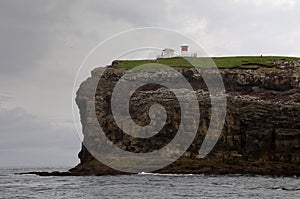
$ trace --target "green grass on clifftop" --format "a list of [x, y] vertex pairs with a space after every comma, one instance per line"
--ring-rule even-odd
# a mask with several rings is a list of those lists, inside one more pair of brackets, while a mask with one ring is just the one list
[[[269, 56], [238, 56], [236, 57], [212, 57], [212, 59], [218, 68], [237, 68], [252, 69], [256, 69], [260, 67], [271, 67], [273, 62], [282, 60], [285, 61], [293, 61], [300, 60], [300, 58], [292, 57]], [[144, 64], [153, 63], [157, 63], [166, 65], [172, 67], [193, 67], [185, 58], [181, 57], [175, 57], [173, 58], [159, 58], [155, 60], [118, 60], [117, 66], [126, 69], [130, 69]], [[209, 59], [206, 57], [200, 57], [198, 58], [189, 58], [192, 59], [198, 59], [199, 63], [204, 63], [203, 66], [204, 68], [205, 62]]]

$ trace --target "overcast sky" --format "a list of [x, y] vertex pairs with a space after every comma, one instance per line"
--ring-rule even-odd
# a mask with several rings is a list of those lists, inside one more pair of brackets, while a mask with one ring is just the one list
[[241, 55], [279, 55], [300, 56], [300, 2], [295, 0], [195, 0], [161, 0], [143, 1], [139, 0], [81, 1], [30, 1], [7, 0], [0, 2], [0, 166], [74, 166], [78, 161], [77, 154], [81, 148], [80, 137], [75, 130], [72, 115], [72, 89], [77, 69], [89, 51], [97, 44], [112, 35], [128, 29], [153, 26], [172, 29], [184, 33], [202, 45], [210, 56]]

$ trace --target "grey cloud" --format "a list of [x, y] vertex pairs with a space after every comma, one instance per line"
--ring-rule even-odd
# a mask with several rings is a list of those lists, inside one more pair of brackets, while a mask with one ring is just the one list
[[[221, 55], [230, 55], [266, 53], [269, 54], [296, 55], [299, 50], [298, 45], [291, 46], [288, 40], [299, 31], [299, 26], [296, 19], [300, 17], [298, 10], [300, 9], [299, 4], [295, 4], [293, 9], [288, 9], [284, 6], [259, 6], [253, 1], [239, 1], [232, 3], [234, 1], [219, 1], [213, 0], [206, 3], [199, 1], [194, 4], [190, 3], [183, 7], [184, 11], [192, 14], [188, 17], [197, 19], [205, 17], [207, 24], [205, 31], [208, 36], [208, 41], [202, 40], [202, 42], [209, 45], [214, 44], [212, 48], [208, 49], [214, 54]], [[293, 40], [297, 43], [300, 39], [293, 36]], [[180, 13], [176, 8], [174, 12]]]
[[55, 38], [55, 29], [58, 24], [64, 24], [64, 26], [71, 24], [68, 10], [71, 6], [61, 1], [52, 1], [47, 3], [40, 1], [17, 1], [14, 0], [10, 1], [1, 1], [0, 4], [0, 61], [0, 72], [3, 73], [9, 74], [13, 73], [18, 74], [22, 72], [29, 72], [39, 67], [42, 67], [39, 61], [43, 59], [48, 52], [49, 44], [53, 43], [53, 38]]
[[13, 97], [8, 93], [0, 92], [0, 102], [3, 101], [11, 100]]
[[31, 70], [38, 66], [38, 61], [41, 57], [44, 50], [37, 42], [43, 41], [42, 37], [38, 35], [32, 34], [31, 32], [24, 30], [20, 30], [15, 29], [5, 30], [1, 30], [1, 35], [0, 40], [1, 44], [2, 44], [0, 48], [1, 52], [0, 57], [1, 62], [0, 73], [13, 73], [18, 74], [25, 71]]
[[169, 20], [167, 11], [168, 5], [167, 1], [156, 0], [148, 1], [131, 0], [123, 1], [113, 0], [111, 1], [88, 1], [89, 3], [86, 8], [91, 12], [95, 14], [99, 14], [104, 15], [110, 19], [108, 20], [117, 21], [121, 21], [133, 24], [136, 26], [154, 26], [166, 23], [167, 20]]
[[[25, 155], [22, 159], [23, 163], [28, 165], [32, 162], [40, 162], [39, 165], [44, 163], [45, 160], [47, 163], [52, 162], [53, 166], [56, 163], [61, 165], [61, 162], [57, 161], [61, 158], [61, 154], [68, 153], [68, 154], [73, 153], [68, 157], [63, 157], [66, 158], [63, 162], [76, 162], [76, 155], [80, 148], [80, 144], [79, 137], [72, 126], [63, 126], [51, 123], [51, 121], [45, 120], [31, 114], [21, 108], [0, 108], [0, 153], [5, 153], [9, 152], [10, 156], [3, 156], [0, 162], [0, 167], [21, 161], [17, 159], [21, 154]], [[53, 155], [53, 151], [55, 151], [57, 157], [47, 160], [49, 153]], [[40, 157], [44, 156], [44, 160], [40, 160], [31, 154], [34, 150], [36, 155]]]

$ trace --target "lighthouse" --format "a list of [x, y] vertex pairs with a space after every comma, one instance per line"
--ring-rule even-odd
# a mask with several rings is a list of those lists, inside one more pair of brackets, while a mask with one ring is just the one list
[[181, 48], [181, 56], [189, 56], [188, 49], [189, 46], [187, 45], [182, 45]]

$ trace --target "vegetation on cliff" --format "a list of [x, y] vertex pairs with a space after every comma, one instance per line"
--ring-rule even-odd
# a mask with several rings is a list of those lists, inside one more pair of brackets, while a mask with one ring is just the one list
[[[235, 57], [212, 57], [212, 59], [218, 68], [231, 68], [252, 69], [256, 69], [261, 66], [266, 67], [272, 67], [274, 62], [281, 61], [296, 61], [300, 60], [300, 58], [294, 57], [267, 56], [237, 56]], [[113, 62], [113, 65], [122, 68], [126, 69], [130, 69], [144, 64], [153, 63], [157, 63], [162, 64], [173, 67], [193, 67], [185, 58], [181, 57], [174, 57], [172, 58], [159, 58], [155, 60], [145, 59], [147, 60], [120, 60]], [[203, 57], [191, 58], [188, 59], [200, 59], [201, 62], [211, 58]]]

